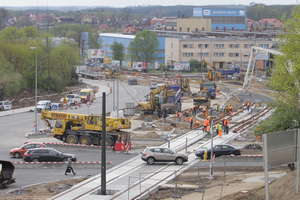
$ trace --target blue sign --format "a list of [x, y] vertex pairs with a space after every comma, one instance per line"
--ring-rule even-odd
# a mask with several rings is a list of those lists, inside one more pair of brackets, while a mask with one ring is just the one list
[[197, 17], [208, 16], [245, 16], [245, 10], [243, 9], [220, 9], [200, 8], [194, 8], [193, 11], [193, 16]]

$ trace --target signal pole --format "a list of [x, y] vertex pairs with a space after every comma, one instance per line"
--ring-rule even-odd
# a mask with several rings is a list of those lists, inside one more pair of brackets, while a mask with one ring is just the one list
[[102, 153], [101, 160], [101, 195], [106, 195], [106, 94], [104, 91], [102, 94], [102, 131], [101, 142], [102, 148], [101, 155]]

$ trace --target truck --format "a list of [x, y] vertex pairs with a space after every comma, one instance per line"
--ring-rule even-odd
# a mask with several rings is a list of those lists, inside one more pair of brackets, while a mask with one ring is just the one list
[[96, 99], [94, 89], [86, 88], [88, 89], [81, 89], [79, 95], [81, 99], [82, 104], [83, 103], [92, 102]]
[[[43, 110], [41, 113], [41, 119], [44, 121], [51, 131], [52, 135], [56, 138], [70, 144], [98, 145], [101, 145], [102, 125], [101, 115], [90, 115], [71, 113], [52, 111]], [[116, 118], [106, 117], [106, 129], [107, 133], [106, 140], [106, 144], [109, 146], [115, 146], [117, 142], [122, 142], [126, 145], [130, 139], [130, 134], [121, 130], [131, 128], [131, 120], [124, 118]]]
[[200, 84], [200, 91], [208, 92], [207, 93], [209, 98], [211, 99], [215, 99], [216, 97], [216, 87], [217, 89], [215, 82], [211, 81], [206, 81], [208, 82], [204, 82]]

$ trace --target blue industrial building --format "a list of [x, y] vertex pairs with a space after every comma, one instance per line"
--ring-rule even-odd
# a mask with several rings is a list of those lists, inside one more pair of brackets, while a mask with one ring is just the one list
[[199, 17], [209, 19], [211, 19], [211, 30], [215, 31], [222, 30], [247, 30], [246, 19], [246, 12], [245, 7], [239, 6], [206, 6], [202, 7], [198, 7], [193, 9], [193, 16], [195, 17]]
[[[115, 42], [121, 43], [124, 47], [125, 51], [125, 55], [128, 55], [128, 48], [131, 41], [134, 40], [135, 36], [136, 35], [128, 35], [116, 33], [102, 33], [99, 35], [98, 42], [100, 45], [101, 43], [101, 48], [104, 52], [104, 56], [111, 59], [113, 55], [112, 54], [111, 45]], [[163, 37], [157, 37], [159, 42], [159, 45], [156, 53], [155, 54], [156, 59], [155, 62], [160, 63], [164, 63], [165, 55], [165, 38]]]

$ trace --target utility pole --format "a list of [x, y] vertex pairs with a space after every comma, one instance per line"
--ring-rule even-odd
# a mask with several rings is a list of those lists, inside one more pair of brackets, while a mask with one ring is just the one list
[[211, 148], [210, 163], [210, 178], [213, 178], [213, 156], [214, 158], [213, 153], [214, 155], [213, 146], [213, 122], [214, 124], [213, 120], [213, 118], [210, 123], [210, 127], [211, 141]]
[[101, 143], [102, 147], [101, 166], [101, 195], [106, 195], [106, 94], [104, 91], [102, 94], [102, 132]]
[[[116, 77], [116, 107], [117, 109], [116, 108], [117, 112], [117, 118], [119, 118], [119, 76]], [[119, 72], [119, 68], [117, 71], [117, 76], [118, 74]]]
[[38, 124], [37, 109], [37, 90], [38, 88], [37, 81], [38, 83], [37, 78], [38, 78], [37, 73], [37, 67], [38, 69], [37, 64], [38, 66], [37, 61], [37, 47], [30, 47], [31, 50], [34, 50], [35, 56], [34, 61], [35, 59], [35, 109], [34, 113], [35, 117], [34, 122], [34, 131], [36, 135], [38, 132]]

